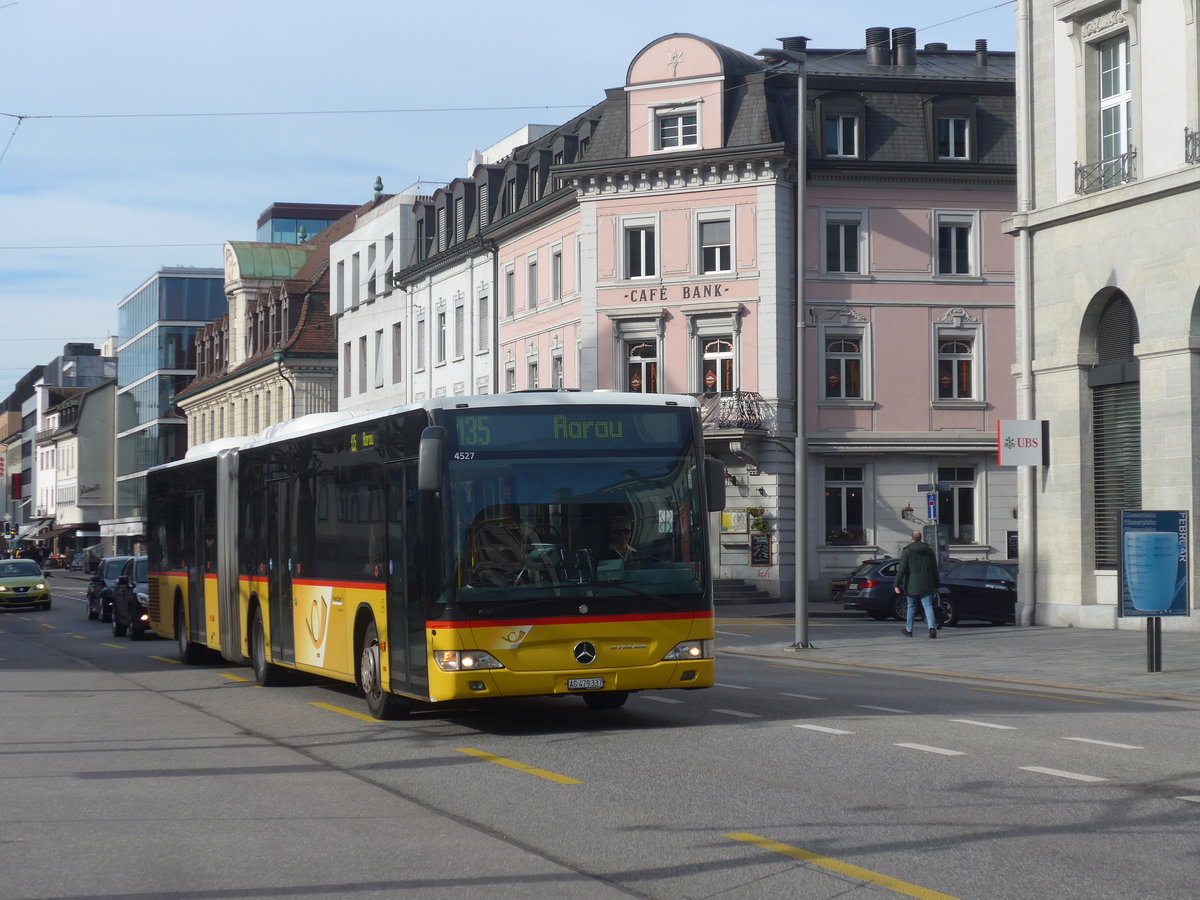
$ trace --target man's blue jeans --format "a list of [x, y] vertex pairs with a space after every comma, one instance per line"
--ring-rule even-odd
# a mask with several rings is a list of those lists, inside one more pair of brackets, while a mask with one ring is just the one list
[[931, 593], [918, 597], [907, 595], [906, 630], [912, 633], [915, 618], [916, 606], [919, 601], [924, 609], [926, 623], [930, 629], [935, 629], [937, 625], [933, 604], [935, 595]]

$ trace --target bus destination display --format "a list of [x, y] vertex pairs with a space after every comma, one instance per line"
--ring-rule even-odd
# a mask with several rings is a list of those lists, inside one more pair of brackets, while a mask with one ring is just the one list
[[510, 413], [455, 413], [453, 433], [460, 450], [508, 450], [567, 445], [575, 449], [607, 449], [630, 444], [642, 447], [656, 446], [678, 448], [685, 432], [681, 411], [593, 410], [583, 408], [578, 410]]

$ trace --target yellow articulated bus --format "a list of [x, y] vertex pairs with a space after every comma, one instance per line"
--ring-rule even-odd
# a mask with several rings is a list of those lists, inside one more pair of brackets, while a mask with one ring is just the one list
[[385, 719], [418, 705], [505, 697], [577, 694], [592, 708], [616, 708], [637, 690], [710, 687], [713, 682], [714, 630], [708, 515], [723, 503], [723, 466], [704, 456], [698, 405], [693, 397], [533, 390], [493, 396], [445, 398], [382, 412], [317, 414], [272, 427], [256, 438], [218, 440], [192, 449], [184, 460], [152, 469], [148, 475], [149, 613], [156, 634], [176, 640], [183, 663], [198, 663], [213, 650], [231, 662], [252, 665], [256, 682], [267, 686], [293, 669], [359, 685], [371, 715]]

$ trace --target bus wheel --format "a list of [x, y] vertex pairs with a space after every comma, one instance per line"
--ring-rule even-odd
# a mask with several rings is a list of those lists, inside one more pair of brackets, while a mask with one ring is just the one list
[[179, 658], [182, 663], [188, 665], [196, 665], [203, 661], [204, 654], [204, 648], [192, 642], [188, 638], [186, 622], [182, 605], [177, 603], [175, 613], [174, 624]]
[[265, 633], [261, 606], [255, 606], [251, 619], [251, 657], [256, 683], [261, 686], [274, 686], [283, 682], [283, 670], [267, 660]]
[[625, 691], [590, 693], [582, 695], [585, 703], [589, 709], [600, 710], [616, 709], [624, 705], [629, 696], [629, 692]]
[[363, 638], [363, 645], [357, 674], [359, 687], [364, 696], [369, 713], [377, 719], [388, 719], [402, 717], [407, 714], [407, 708], [384, 688], [382, 681], [382, 671], [378, 631], [376, 623], [372, 620], [367, 626]]

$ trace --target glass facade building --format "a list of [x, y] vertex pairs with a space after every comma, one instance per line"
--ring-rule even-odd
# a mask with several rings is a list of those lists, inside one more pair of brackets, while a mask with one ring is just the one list
[[262, 242], [292, 244], [300, 243], [299, 234], [303, 228], [305, 241], [310, 240], [322, 230], [357, 208], [355, 205], [332, 204], [274, 203], [263, 212], [258, 219], [256, 240]]
[[181, 458], [187, 447], [186, 423], [175, 411], [169, 399], [195, 376], [196, 368], [194, 336], [198, 330], [227, 312], [223, 268], [162, 268], [118, 305], [118, 328], [124, 342], [117, 347], [118, 371], [116, 460], [117, 483], [115, 516], [119, 519], [144, 516], [145, 504], [145, 470], [155, 465]]

